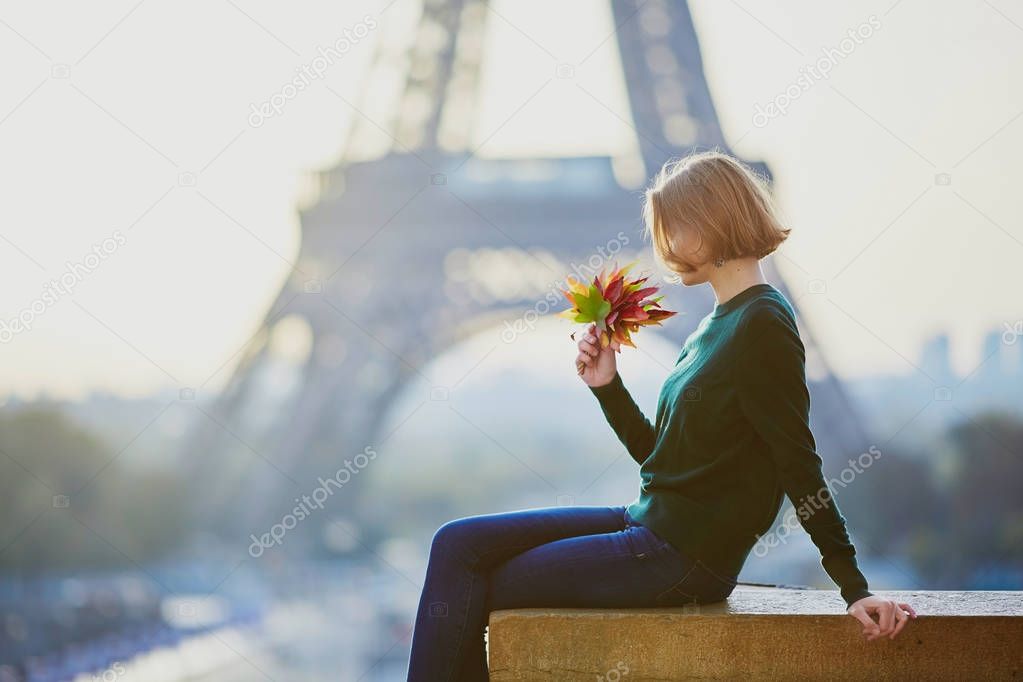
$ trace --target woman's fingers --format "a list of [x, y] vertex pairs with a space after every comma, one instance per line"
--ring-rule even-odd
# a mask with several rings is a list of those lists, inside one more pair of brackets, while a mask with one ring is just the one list
[[578, 346], [580, 352], [586, 353], [594, 357], [598, 356], [599, 351], [596, 345], [596, 338], [591, 335], [587, 335], [583, 339], [579, 341]]
[[896, 617], [898, 621], [893, 633], [889, 636], [893, 639], [900, 632], [911, 619], [915, 619], [917, 615], [914, 609], [907, 603], [897, 603], [896, 613]]
[[879, 607], [879, 623], [882, 636], [890, 634], [894, 628], [895, 620], [895, 612], [896, 606], [894, 602], [887, 601]]
[[[863, 634], [869, 642], [885, 636], [893, 640], [905, 627], [909, 620], [916, 618], [916, 611], [908, 604], [871, 596], [866, 605], [856, 605], [848, 610], [849, 615], [855, 617], [863, 626]], [[878, 622], [873, 621], [872, 614], [877, 614]]]
[[576, 359], [576, 365], [578, 366], [580, 363], [587, 367], [588, 367], [594, 362], [594, 358], [586, 353], [580, 352]]
[[902, 606], [897, 606], [895, 610], [896, 624], [894, 629], [888, 638], [894, 639], [905, 626], [910, 618], [909, 614], [900, 607]]
[[[578, 347], [581, 352], [587, 353], [594, 357], [598, 356], [600, 353], [606, 349], [601, 342], [600, 333], [597, 329], [595, 324], [591, 323], [586, 329], [585, 335], [578, 341]], [[610, 348], [617, 351], [621, 347], [617, 342], [612, 341], [609, 345]], [[573, 333], [572, 337], [574, 340], [575, 336]]]
[[863, 626], [863, 633], [869, 639], [878, 634], [879, 630], [878, 626], [862, 606], [857, 606], [849, 610], [849, 614], [858, 620]]

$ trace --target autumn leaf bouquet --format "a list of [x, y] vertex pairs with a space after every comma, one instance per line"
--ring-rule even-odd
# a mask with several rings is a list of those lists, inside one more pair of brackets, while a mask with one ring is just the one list
[[[609, 273], [603, 269], [588, 285], [571, 276], [566, 278], [568, 289], [561, 292], [572, 306], [558, 315], [577, 323], [594, 324], [600, 347], [605, 348], [614, 342], [620, 345], [635, 347], [630, 336], [644, 326], [660, 325], [662, 321], [676, 314], [659, 306], [663, 296], [652, 297], [659, 289], [654, 286], [645, 286], [649, 277], [627, 278], [635, 262], [620, 268], [614, 266]], [[584, 367], [576, 366], [581, 373]]]

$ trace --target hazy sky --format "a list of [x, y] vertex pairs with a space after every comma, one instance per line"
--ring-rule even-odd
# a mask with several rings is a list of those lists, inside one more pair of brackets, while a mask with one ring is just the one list
[[[296, 206], [311, 170], [331, 167], [343, 148], [353, 112], [342, 98], [357, 102], [376, 39], [404, 17], [402, 1], [381, 14], [386, 2], [305, 2], [298, 5], [246, 0], [0, 4], [0, 184], [0, 320], [8, 322], [34, 306], [32, 329], [0, 335], [0, 393], [74, 395], [97, 389], [137, 395], [168, 386], [220, 385], [230, 370], [230, 360], [264, 315], [300, 248]], [[742, 156], [771, 163], [785, 217], [795, 230], [780, 262], [808, 321], [843, 375], [909, 370], [924, 337], [943, 328], [953, 333], [957, 366], [966, 373], [976, 364], [981, 333], [1023, 319], [1020, 150], [1023, 146], [1023, 8], [1004, 0], [841, 2], [691, 2], [713, 95], [727, 137]], [[602, 3], [495, 0], [488, 30], [487, 84], [474, 136], [484, 155], [624, 153], [636, 142], [628, 117], [609, 13]], [[256, 128], [250, 124], [251, 106], [279, 92], [301, 67], [368, 15], [379, 25], [275, 116]], [[794, 94], [783, 116], [755, 120], [754, 113], [790, 89]], [[70, 261], [76, 269], [74, 293], [53, 292], [46, 284], [63, 276]], [[575, 79], [555, 79], [531, 100], [559, 63], [576, 64]], [[833, 66], [826, 80], [808, 71], [831, 48]], [[807, 293], [810, 280], [822, 280], [824, 293]], [[843, 42], [851, 29], [870, 36]]]

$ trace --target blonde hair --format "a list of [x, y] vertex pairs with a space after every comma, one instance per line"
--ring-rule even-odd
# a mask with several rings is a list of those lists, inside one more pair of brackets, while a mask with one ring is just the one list
[[647, 236], [651, 236], [657, 257], [671, 270], [677, 272], [685, 269], [685, 264], [673, 251], [671, 231], [681, 224], [693, 227], [701, 237], [700, 251], [708, 245], [711, 260], [753, 257], [760, 259], [773, 252], [787, 237], [790, 231], [780, 224], [764, 180], [742, 162], [722, 152], [711, 151], [697, 153], [667, 162], [645, 192], [644, 215]]

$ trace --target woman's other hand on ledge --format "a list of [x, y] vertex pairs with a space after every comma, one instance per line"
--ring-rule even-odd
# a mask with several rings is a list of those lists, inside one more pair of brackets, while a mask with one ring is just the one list
[[[890, 639], [894, 639], [902, 630], [908, 621], [917, 617], [915, 610], [908, 604], [873, 595], [856, 601], [847, 609], [847, 613], [858, 620], [863, 626], [863, 634], [869, 642], [886, 636]], [[877, 620], [873, 619], [876, 614]]]

